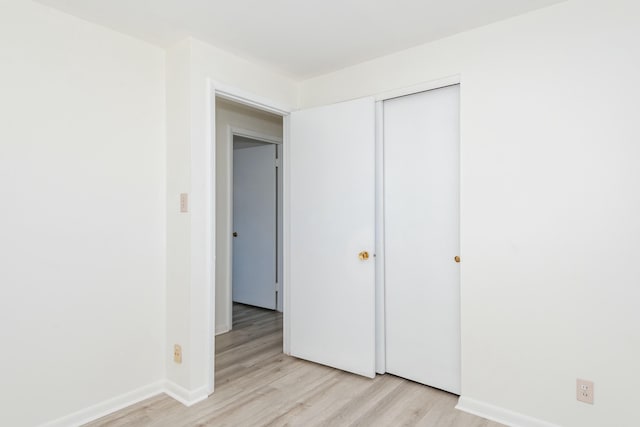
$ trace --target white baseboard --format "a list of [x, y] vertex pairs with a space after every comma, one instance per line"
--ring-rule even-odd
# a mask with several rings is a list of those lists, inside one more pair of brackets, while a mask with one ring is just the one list
[[462, 411], [504, 424], [511, 427], [560, 427], [557, 425], [544, 421], [519, 413], [476, 400], [468, 397], [460, 396], [458, 403], [455, 408]]
[[188, 407], [207, 399], [209, 395], [207, 385], [192, 391], [190, 391], [172, 382], [168, 381], [165, 384], [164, 392], [169, 396]]
[[229, 325], [225, 324], [225, 325], [216, 326], [215, 331], [215, 335], [219, 335], [231, 331], [231, 327]]
[[55, 420], [45, 423], [40, 427], [60, 427], [79, 426], [87, 423], [134, 404], [164, 392], [165, 381], [158, 381], [158, 382], [150, 384], [129, 392], [73, 413]]
[[41, 425], [40, 427], [61, 427], [80, 426], [147, 399], [163, 393], [176, 400], [186, 406], [191, 406], [207, 398], [208, 394], [207, 386], [202, 387], [193, 391], [190, 391], [172, 382], [163, 380], [156, 382], [89, 407], [60, 418]]

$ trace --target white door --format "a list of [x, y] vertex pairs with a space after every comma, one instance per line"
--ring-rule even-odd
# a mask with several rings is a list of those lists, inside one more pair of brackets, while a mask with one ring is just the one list
[[246, 148], [234, 149], [233, 154], [233, 225], [232, 294], [233, 301], [270, 309], [276, 309], [276, 144], [265, 144]]
[[460, 272], [455, 257], [459, 255], [459, 87], [458, 85], [384, 101], [385, 260], [386, 330], [386, 370], [390, 373], [457, 394], [460, 392]]
[[[296, 112], [291, 115], [289, 159], [289, 192], [290, 280], [289, 285], [290, 349], [291, 355], [369, 377], [375, 376], [375, 268], [373, 254], [375, 239], [375, 111], [373, 99], [368, 98]], [[369, 258], [363, 261], [358, 255], [367, 251]]]

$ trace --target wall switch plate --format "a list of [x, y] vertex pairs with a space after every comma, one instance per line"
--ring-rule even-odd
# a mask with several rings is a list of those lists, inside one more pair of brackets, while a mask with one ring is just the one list
[[180, 196], [180, 212], [183, 213], [187, 213], [188, 211], [188, 193], [181, 193]]
[[579, 401], [590, 404], [594, 404], [594, 383], [591, 381], [581, 379], [577, 379], [576, 383], [577, 399]]
[[182, 362], [182, 350], [180, 345], [176, 344], [174, 346], [174, 362], [177, 363], [181, 364]]

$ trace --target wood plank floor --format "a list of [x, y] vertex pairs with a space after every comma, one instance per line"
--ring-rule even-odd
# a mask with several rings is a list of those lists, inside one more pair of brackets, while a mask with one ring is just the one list
[[502, 425], [454, 409], [457, 396], [390, 375], [379, 375], [374, 379], [369, 379], [284, 355], [282, 351], [282, 314], [275, 312], [234, 303], [234, 324], [231, 332], [216, 337], [216, 391], [208, 399], [189, 408], [164, 395], [157, 396], [107, 416], [87, 425], [93, 426], [356, 426], [498, 427]]

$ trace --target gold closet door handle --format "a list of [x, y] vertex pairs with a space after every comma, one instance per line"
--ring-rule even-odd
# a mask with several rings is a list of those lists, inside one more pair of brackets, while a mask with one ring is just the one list
[[369, 253], [367, 251], [363, 251], [358, 254], [359, 259], [363, 261], [369, 259]]
[[460, 263], [460, 256], [456, 256], [455, 255], [454, 260], [456, 263]]

